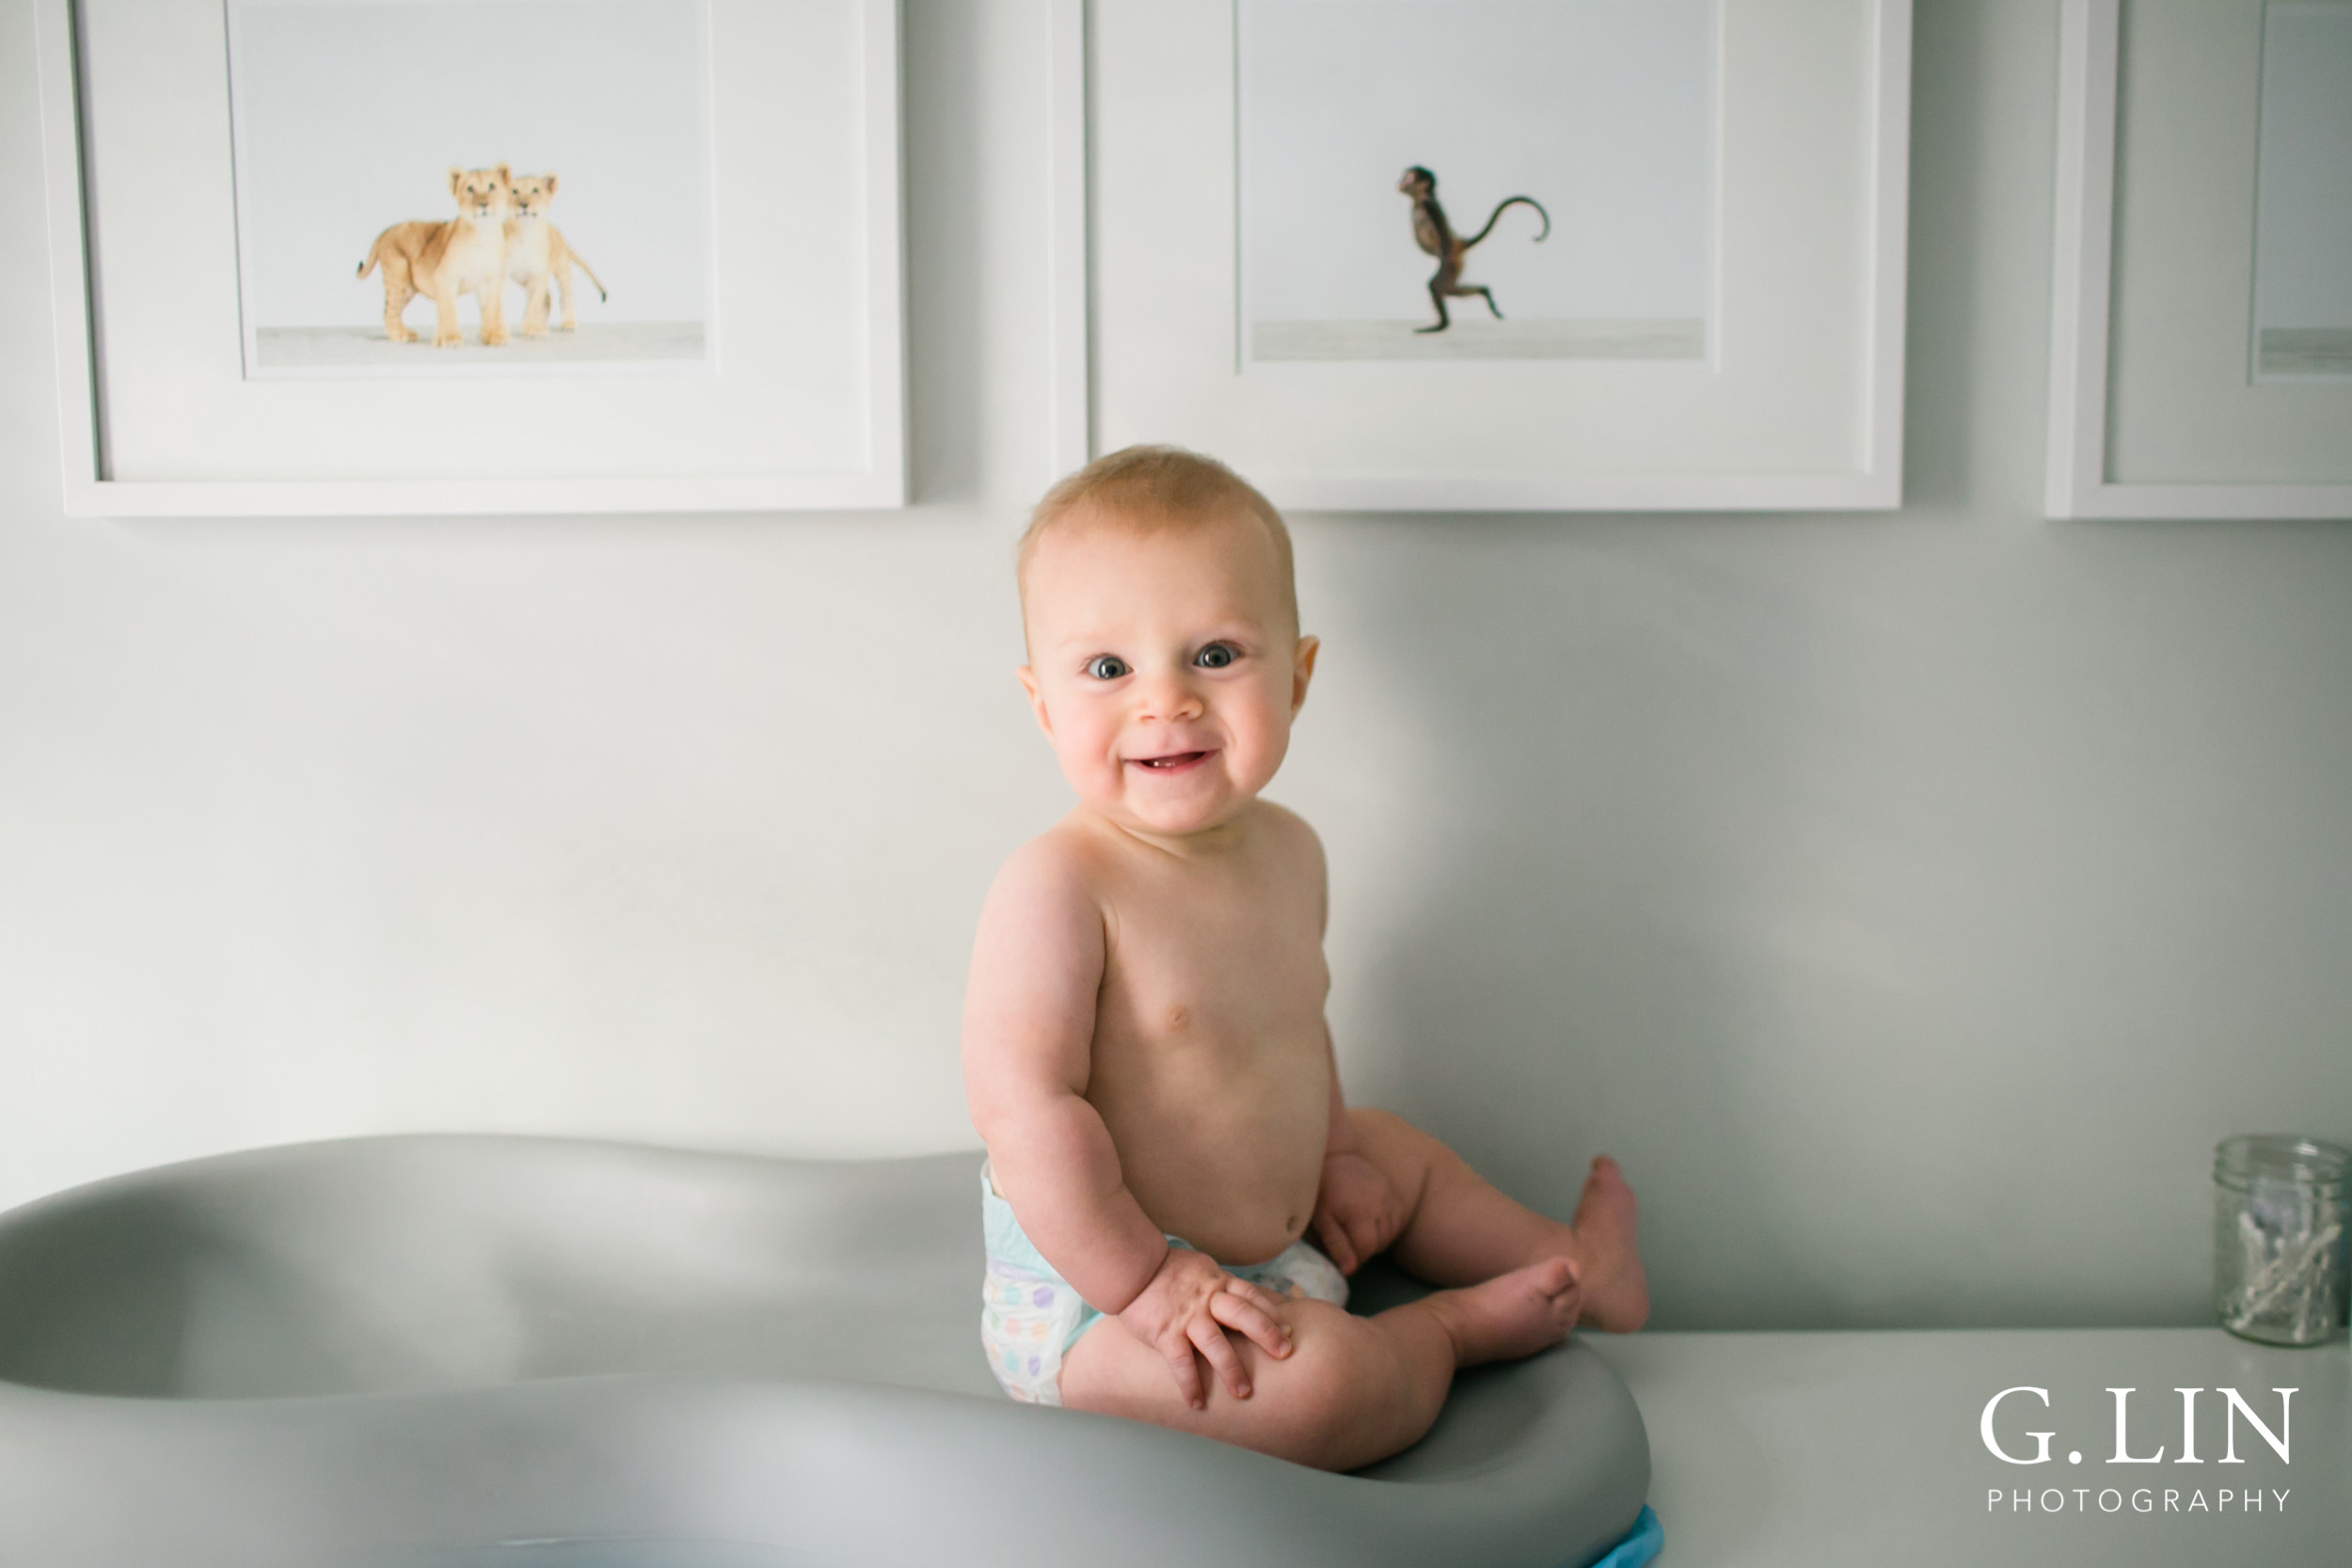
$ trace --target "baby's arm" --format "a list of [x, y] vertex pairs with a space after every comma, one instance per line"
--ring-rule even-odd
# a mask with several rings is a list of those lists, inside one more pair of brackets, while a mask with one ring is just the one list
[[1239, 1330], [1279, 1358], [1289, 1351], [1268, 1292], [1229, 1275], [1201, 1252], [1171, 1247], [1125, 1185], [1116, 1147], [1100, 1115], [1083, 1096], [1089, 1080], [1096, 1002], [1106, 958], [1103, 915], [1073, 857], [1048, 838], [1025, 847], [1008, 863], [985, 904], [976, 942], [963, 1027], [963, 1061], [972, 1118], [989, 1148], [994, 1182], [1041, 1252], [1090, 1306], [1114, 1317], [1164, 1354], [1180, 1389], [1195, 1409], [1206, 1406], [1196, 1356], [1205, 1358], [1235, 1397], [1248, 1398], [1249, 1382], [1225, 1329]]

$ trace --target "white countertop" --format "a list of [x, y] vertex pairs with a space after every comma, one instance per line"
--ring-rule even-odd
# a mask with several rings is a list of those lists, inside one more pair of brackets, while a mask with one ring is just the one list
[[[1652, 1501], [1665, 1528], [1661, 1568], [1994, 1565], [2330, 1565], [2352, 1564], [2352, 1357], [2344, 1339], [2303, 1351], [2259, 1347], [2213, 1329], [1593, 1335], [1589, 1342], [1619, 1369], [1642, 1406], [1653, 1450]], [[2032, 1456], [2030, 1431], [2054, 1432], [2050, 1464], [2007, 1465], [1986, 1450], [1979, 1427], [1988, 1400], [2018, 1385], [2049, 1390], [2048, 1410], [2031, 1394], [2011, 1395], [1996, 1413], [1994, 1435], [2012, 1455]], [[2230, 1386], [2277, 1433], [2283, 1387], [2293, 1387], [2286, 1463], [2238, 1416], [2234, 1465], [2223, 1463]], [[2129, 1387], [2129, 1454], [2165, 1453], [2162, 1464], [2116, 1464], [2116, 1387]], [[2184, 1387], [2195, 1387], [2197, 1464], [2179, 1464]], [[2261, 1490], [2261, 1512], [2246, 1509], [2246, 1493]]]

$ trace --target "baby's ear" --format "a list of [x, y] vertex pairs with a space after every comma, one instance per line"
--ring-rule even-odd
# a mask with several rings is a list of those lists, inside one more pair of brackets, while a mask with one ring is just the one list
[[1053, 737], [1053, 729], [1049, 714], [1042, 698], [1041, 686], [1031, 667], [1025, 665], [1017, 668], [1016, 674], [1030, 702], [1035, 719], [1042, 732], [1050, 741]]
[[1303, 635], [1298, 638], [1295, 653], [1293, 693], [1291, 706], [1294, 717], [1302, 706], [1313, 673], [1320, 646], [1319, 639], [1311, 635]]

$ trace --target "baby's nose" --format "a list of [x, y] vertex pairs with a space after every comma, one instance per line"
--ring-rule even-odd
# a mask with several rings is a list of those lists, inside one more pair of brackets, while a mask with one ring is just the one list
[[1175, 720], [1196, 717], [1203, 710], [1200, 695], [1190, 683], [1180, 675], [1170, 674], [1155, 680], [1139, 683], [1146, 716]]

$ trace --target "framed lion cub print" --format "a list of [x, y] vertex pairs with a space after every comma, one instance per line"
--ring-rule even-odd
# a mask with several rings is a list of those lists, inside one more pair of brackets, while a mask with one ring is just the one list
[[79, 515], [157, 515], [748, 510], [897, 506], [905, 499], [898, 15], [894, 0], [37, 0], [67, 511]]

